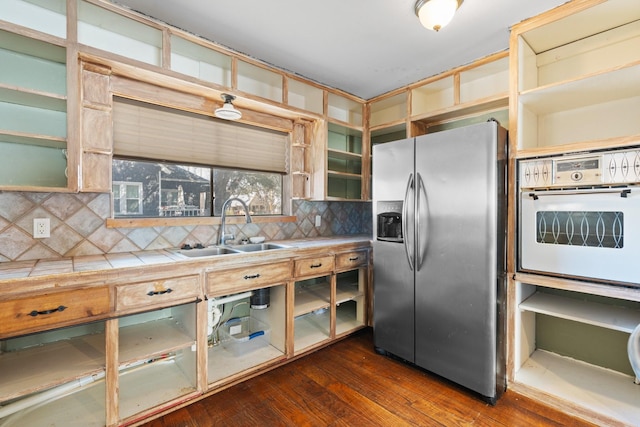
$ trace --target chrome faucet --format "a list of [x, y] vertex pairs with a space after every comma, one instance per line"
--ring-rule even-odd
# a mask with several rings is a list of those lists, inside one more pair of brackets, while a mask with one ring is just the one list
[[246, 203], [242, 200], [236, 197], [231, 197], [225, 201], [222, 207], [221, 224], [220, 228], [219, 233], [218, 245], [225, 245], [225, 234], [226, 212], [227, 208], [232, 201], [238, 201], [243, 206], [245, 214], [246, 222], [247, 224], [252, 222], [249, 212], [249, 209]]

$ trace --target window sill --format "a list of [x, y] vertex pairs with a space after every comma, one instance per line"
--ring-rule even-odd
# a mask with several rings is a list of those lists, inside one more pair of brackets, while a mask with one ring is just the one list
[[[107, 228], [132, 228], [155, 227], [185, 226], [192, 225], [220, 225], [221, 221], [221, 217], [160, 217], [156, 218], [110, 218], [106, 220], [106, 224]], [[294, 216], [277, 216], [255, 216], [251, 218], [253, 223], [265, 223], [294, 222], [298, 219]], [[241, 224], [246, 222], [244, 216], [233, 216], [226, 219], [226, 224]]]

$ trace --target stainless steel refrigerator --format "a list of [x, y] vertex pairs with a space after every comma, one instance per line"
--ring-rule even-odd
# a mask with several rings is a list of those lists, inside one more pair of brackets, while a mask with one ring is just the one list
[[505, 317], [506, 163], [507, 132], [495, 120], [398, 141], [373, 146], [372, 190], [373, 194], [374, 266], [374, 344], [378, 353], [391, 355], [416, 365], [472, 390], [491, 403], [495, 403], [505, 388], [504, 331]]

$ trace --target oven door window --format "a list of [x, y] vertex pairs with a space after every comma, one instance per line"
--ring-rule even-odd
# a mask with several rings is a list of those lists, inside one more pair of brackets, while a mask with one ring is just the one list
[[624, 244], [624, 213], [617, 211], [536, 211], [536, 242], [546, 244], [579, 246], [622, 249]]

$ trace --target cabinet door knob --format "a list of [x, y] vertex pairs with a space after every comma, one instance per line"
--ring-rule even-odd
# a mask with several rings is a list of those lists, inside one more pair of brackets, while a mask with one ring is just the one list
[[360, 258], [358, 257], [353, 257], [349, 258], [349, 261], [356, 261]]
[[39, 315], [44, 315], [51, 314], [56, 312], [60, 312], [64, 311], [67, 307], [60, 305], [62, 306], [52, 309], [40, 311], [34, 310], [29, 313], [30, 316], [35, 317]]
[[260, 274], [256, 274], [254, 275], [245, 275], [244, 278], [246, 280], [258, 278], [260, 277]]
[[317, 263], [319, 264], [314, 264], [310, 265], [310, 268], [318, 268], [322, 266], [322, 263]]
[[168, 289], [160, 291], [150, 291], [146, 294], [149, 296], [163, 295], [164, 294], [171, 293], [173, 289], [169, 288]]

